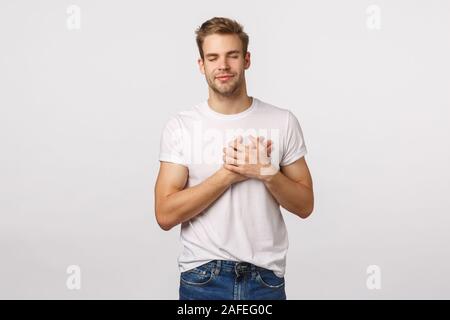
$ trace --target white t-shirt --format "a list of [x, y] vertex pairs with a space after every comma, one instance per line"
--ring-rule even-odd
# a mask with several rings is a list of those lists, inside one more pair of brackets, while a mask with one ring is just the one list
[[[215, 259], [248, 262], [258, 266], [272, 270], [277, 275], [281, 277], [285, 274], [286, 258], [288, 246], [288, 236], [284, 220], [278, 203], [265, 186], [263, 182], [257, 179], [248, 179], [232, 185], [205, 210], [193, 218], [181, 224], [180, 238], [183, 248], [178, 260], [179, 268], [181, 272], [191, 269]], [[275, 167], [286, 166], [303, 157], [307, 152], [300, 124], [295, 116], [291, 111], [271, 105], [253, 97], [251, 106], [242, 112], [228, 115], [217, 112], [210, 108], [207, 100], [188, 110], [179, 112], [168, 120], [161, 136], [159, 160], [180, 164], [188, 167], [189, 175], [186, 188], [199, 184], [212, 175], [223, 165], [223, 147], [240, 134], [244, 137], [244, 143], [249, 143], [248, 135], [261, 136], [272, 140], [271, 162]]]

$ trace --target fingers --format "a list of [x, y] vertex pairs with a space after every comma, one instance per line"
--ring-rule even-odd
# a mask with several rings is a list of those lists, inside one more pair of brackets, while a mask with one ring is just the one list
[[270, 156], [273, 148], [273, 145], [272, 140], [268, 139], [270, 140], [267, 140], [266, 146], [267, 150], [267, 156], [271, 157]]
[[239, 136], [239, 137], [232, 141], [232, 147], [236, 150], [242, 152], [246, 152], [249, 148], [250, 147], [243, 144], [243, 140], [242, 136]]
[[233, 148], [236, 149], [237, 149], [238, 146], [242, 143], [243, 139], [243, 138], [241, 135], [237, 137], [233, 140], [228, 143], [228, 146]]
[[257, 137], [252, 136], [254, 135], [249, 135], [249, 139], [253, 148], [257, 148], [259, 146], [260, 138], [259, 136]]
[[223, 162], [226, 164], [228, 164], [236, 166], [238, 165], [238, 159], [237, 159], [224, 155], [223, 158]]
[[272, 144], [272, 140], [270, 139], [264, 142], [265, 138], [264, 136], [253, 137], [255, 136], [249, 135], [249, 139], [251, 142], [252, 146], [254, 146], [255, 147], [260, 145], [261, 146], [267, 147]]
[[242, 174], [244, 173], [242, 168], [241, 168], [237, 166], [226, 164], [222, 165], [227, 169], [233, 172], [237, 173]]
[[[245, 153], [248, 151], [249, 147], [243, 144], [243, 137], [240, 135], [228, 143], [228, 147], [231, 151], [226, 151], [228, 155], [233, 157], [237, 159], [238, 155], [236, 152], [234, 153], [230, 152], [233, 151], [242, 152]], [[225, 153], [226, 149], [227, 148], [223, 148], [223, 152]]]
[[234, 165], [245, 164], [245, 157], [246, 153], [238, 151], [237, 151], [232, 147], [224, 147], [223, 150], [223, 156], [222, 158], [225, 163], [233, 164]]
[[233, 149], [235, 148], [229, 147], [224, 147], [223, 150], [223, 155], [226, 156], [236, 159], [245, 159], [246, 156], [249, 152], [249, 147], [245, 145], [244, 149], [237, 148], [239, 149], [237, 150]]
[[236, 148], [237, 152], [247, 152], [250, 148], [250, 146], [242, 144], [238, 144]]
[[249, 154], [250, 148], [257, 149], [259, 156], [263, 156], [266, 149], [266, 156], [269, 158], [273, 149], [273, 142], [271, 139], [265, 140], [263, 136], [254, 137], [252, 134], [248, 136], [251, 145], [245, 145], [242, 143], [244, 138], [240, 135], [233, 140], [228, 143], [228, 146], [223, 148], [224, 156], [228, 156], [232, 158], [237, 159], [241, 156]]
[[234, 158], [237, 158], [237, 151], [232, 147], [224, 147], [223, 149], [223, 153], [226, 157], [227, 156]]
[[268, 145], [270, 146], [267, 148], [267, 156], [269, 156], [270, 157], [272, 149], [272, 145]]
[[249, 138], [251, 142], [253, 148], [257, 149], [261, 152], [263, 153], [263, 150], [266, 149], [267, 151], [267, 156], [270, 156], [271, 152], [273, 148], [272, 145], [273, 145], [273, 141], [271, 139], [264, 141], [266, 139], [262, 136], [258, 136], [256, 139], [254, 136], [250, 135]]

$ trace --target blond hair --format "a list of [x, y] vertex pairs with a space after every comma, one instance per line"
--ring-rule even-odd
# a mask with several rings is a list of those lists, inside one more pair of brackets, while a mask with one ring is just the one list
[[204, 59], [204, 55], [202, 46], [205, 38], [209, 35], [214, 34], [236, 34], [240, 39], [242, 43], [243, 55], [247, 53], [249, 38], [247, 34], [243, 31], [243, 26], [236, 21], [228, 18], [222, 17], [215, 17], [206, 21], [195, 31], [196, 35], [196, 40], [200, 55], [202, 59]]

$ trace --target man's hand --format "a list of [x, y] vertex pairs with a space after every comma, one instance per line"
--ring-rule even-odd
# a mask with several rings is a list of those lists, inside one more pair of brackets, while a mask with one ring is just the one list
[[261, 180], [270, 180], [279, 170], [271, 165], [270, 156], [272, 149], [272, 141], [270, 140], [264, 142], [264, 137], [257, 137], [249, 136], [251, 143], [250, 145], [244, 145], [242, 142], [242, 137], [241, 136], [229, 143], [229, 145], [223, 149], [224, 168], [249, 178], [255, 178]]
[[[221, 174], [223, 174], [225, 181], [227, 181], [231, 184], [232, 184], [246, 180], [250, 178], [225, 168], [225, 165], [219, 170]], [[237, 146], [239, 143], [239, 138], [242, 138], [240, 137], [239, 137], [228, 143], [229, 146]], [[225, 162], [225, 157], [224, 160]]]

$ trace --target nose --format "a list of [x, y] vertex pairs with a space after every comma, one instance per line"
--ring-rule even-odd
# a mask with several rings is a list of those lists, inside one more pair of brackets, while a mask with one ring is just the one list
[[221, 70], [228, 70], [230, 67], [229, 66], [226, 58], [222, 58], [219, 62], [219, 66], [218, 69]]

